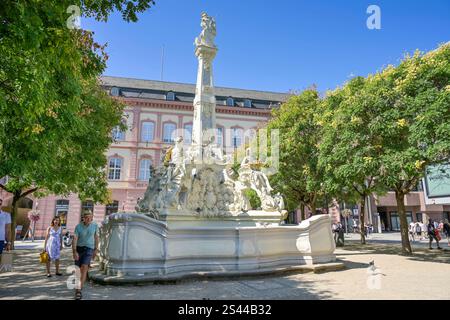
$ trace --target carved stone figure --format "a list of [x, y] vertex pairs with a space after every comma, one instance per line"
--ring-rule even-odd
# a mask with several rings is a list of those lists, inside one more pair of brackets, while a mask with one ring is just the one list
[[204, 45], [210, 47], [215, 47], [214, 40], [214, 39], [216, 35], [216, 24], [215, 19], [209, 16], [205, 13], [202, 13], [202, 17], [201, 24], [202, 30], [200, 36], [195, 39], [195, 42], [196, 46]]

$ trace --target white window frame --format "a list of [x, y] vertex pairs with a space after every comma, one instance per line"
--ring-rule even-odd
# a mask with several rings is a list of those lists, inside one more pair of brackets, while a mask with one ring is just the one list
[[139, 180], [142, 181], [148, 181], [151, 177], [151, 169], [152, 163], [151, 159], [145, 158], [144, 158], [139, 161]]
[[[174, 143], [173, 131], [174, 132], [175, 132], [177, 128], [176, 124], [169, 122], [167, 122], [163, 124], [163, 142], [166, 143]], [[166, 131], [169, 129], [165, 129], [169, 126], [174, 129], [170, 131], [170, 133], [169, 135]]]
[[[141, 141], [144, 142], [152, 142], [154, 141], [155, 123], [152, 121], [143, 121], [141, 127]], [[145, 129], [146, 125], [150, 125], [151, 129], [152, 130]]]
[[123, 160], [122, 158], [114, 157], [110, 157], [108, 163], [108, 180], [116, 181], [121, 180], [121, 171], [123, 164]]

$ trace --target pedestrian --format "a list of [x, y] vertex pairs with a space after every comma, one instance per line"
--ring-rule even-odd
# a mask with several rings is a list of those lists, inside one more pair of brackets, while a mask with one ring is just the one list
[[424, 239], [428, 238], [427, 237], [427, 225], [425, 223], [421, 223], [422, 233], [423, 240]]
[[421, 240], [423, 239], [422, 236], [422, 230], [419, 222], [416, 222], [415, 227], [416, 236]]
[[414, 222], [411, 222], [409, 226], [409, 233], [410, 237], [414, 243], [415, 239], [415, 226]]
[[432, 247], [432, 243], [433, 239], [436, 241], [437, 245], [437, 249], [442, 249], [439, 245], [439, 241], [437, 237], [435, 232], [436, 230], [435, 226], [432, 220], [430, 219], [427, 227], [429, 240], [429, 249], [433, 249]]
[[50, 258], [46, 263], [47, 277], [51, 277], [50, 267], [52, 260], [55, 264], [55, 274], [58, 276], [62, 276], [62, 273], [59, 272], [60, 260], [60, 255], [62, 248], [62, 229], [60, 225], [60, 218], [55, 216], [52, 220], [51, 225], [47, 229], [44, 245], [45, 250]]
[[446, 219], [443, 225], [444, 234], [446, 235], [448, 243], [448, 246], [450, 246], [450, 224], [448, 220]]
[[82, 297], [82, 289], [87, 277], [87, 273], [91, 262], [96, 257], [99, 243], [98, 228], [97, 223], [92, 222], [93, 216], [91, 211], [85, 211], [82, 218], [82, 222], [77, 225], [74, 232], [74, 237], [72, 246], [73, 252], [73, 257], [75, 261], [75, 265], [80, 268], [80, 285], [75, 292], [75, 298], [79, 301]]
[[2, 211], [2, 207], [3, 201], [4, 200], [0, 199], [0, 256], [2, 253], [5, 247], [6, 251], [10, 251], [11, 247], [11, 243], [12, 239], [11, 234], [11, 217], [9, 213]]
[[337, 223], [333, 222], [331, 229], [332, 227], [332, 233], [333, 231], [335, 243], [337, 242], [337, 238], [338, 234], [337, 230], [338, 226]]
[[355, 234], [358, 230], [358, 225], [356, 220], [353, 220], [353, 231]]

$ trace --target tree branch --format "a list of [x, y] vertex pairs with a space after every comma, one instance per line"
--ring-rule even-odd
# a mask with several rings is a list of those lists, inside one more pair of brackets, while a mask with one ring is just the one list
[[22, 196], [19, 197], [25, 197], [30, 194], [38, 190], [39, 188], [36, 187], [36, 188], [31, 189], [27, 191], [20, 195]]

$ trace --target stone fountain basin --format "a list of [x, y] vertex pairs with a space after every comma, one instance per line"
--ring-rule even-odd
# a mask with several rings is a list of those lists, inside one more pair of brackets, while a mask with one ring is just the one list
[[164, 221], [156, 220], [141, 214], [115, 214], [101, 227], [100, 270], [90, 277], [95, 281], [106, 283], [127, 283], [164, 280], [175, 280], [192, 277], [233, 276], [268, 274], [283, 271], [313, 271], [321, 269], [320, 266], [329, 266], [333, 269], [340, 267], [334, 254], [335, 246], [331, 229], [331, 221], [329, 215], [316, 215], [298, 225], [280, 225], [275, 222], [277, 213], [273, 214], [255, 211], [242, 216], [217, 219], [195, 218], [183, 219], [183, 214]]

